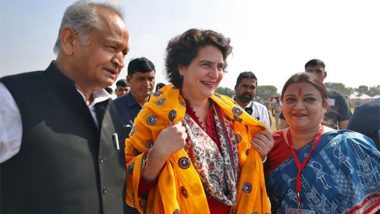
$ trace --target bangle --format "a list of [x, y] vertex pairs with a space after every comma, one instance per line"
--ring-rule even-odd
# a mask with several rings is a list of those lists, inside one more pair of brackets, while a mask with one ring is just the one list
[[[148, 161], [148, 152], [146, 152], [143, 154], [142, 161], [142, 167], [141, 165], [142, 173], [144, 169], [145, 170], [146, 165], [147, 167]], [[149, 179], [145, 178], [142, 174], [142, 178], [145, 179], [143, 180], [149, 183], [156, 182], [158, 178], [158, 175], [156, 178], [152, 179]]]

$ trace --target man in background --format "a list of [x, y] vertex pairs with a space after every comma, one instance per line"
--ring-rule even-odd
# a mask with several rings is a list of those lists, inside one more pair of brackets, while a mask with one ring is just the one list
[[134, 120], [137, 115], [141, 109], [145, 102], [147, 102], [154, 89], [155, 79], [155, 67], [153, 63], [148, 59], [144, 57], [140, 57], [142, 58], [137, 58], [130, 61], [128, 67], [127, 81], [130, 87], [129, 93], [124, 96], [118, 98], [114, 100], [114, 105], [117, 113], [121, 122], [121, 123], [117, 130], [118, 135], [123, 149], [125, 140], [128, 136], [132, 128]]
[[282, 106], [280, 100], [280, 98], [275, 96], [274, 101], [272, 105], [271, 111], [275, 121], [275, 129], [278, 130], [280, 126], [280, 115], [282, 111]]
[[244, 108], [247, 113], [254, 117], [261, 122], [270, 130], [271, 130], [270, 120], [268, 112], [266, 106], [260, 103], [253, 100], [256, 95], [257, 85], [257, 79], [254, 73], [250, 71], [239, 73], [234, 90], [235, 88], [235, 93], [234, 100], [243, 108]]
[[375, 143], [377, 148], [380, 150], [380, 98], [376, 99], [356, 107], [354, 112], [350, 119], [347, 129], [359, 132], [371, 138]]
[[[324, 124], [332, 128], [337, 129], [346, 129], [351, 115], [350, 109], [349, 109], [346, 101], [343, 95], [337, 91], [333, 89], [327, 88], [328, 94], [328, 100], [329, 106], [324, 118]], [[305, 70], [307, 73], [311, 73], [317, 76], [317, 77], [322, 83], [327, 76], [327, 72], [325, 69], [325, 63], [318, 59], [312, 59], [305, 64]]]
[[115, 93], [117, 97], [123, 96], [127, 94], [130, 90], [130, 88], [128, 84], [126, 79], [121, 79], [116, 82], [116, 86]]
[[[145, 57], [142, 57], [131, 60], [128, 65], [127, 83], [130, 89], [128, 93], [124, 96], [120, 96], [113, 101], [113, 106], [114, 106], [118, 116], [119, 123], [116, 129], [117, 131], [121, 151], [124, 151], [125, 145], [125, 139], [128, 138], [130, 132], [133, 126], [134, 120], [140, 111], [144, 103], [148, 101], [154, 89], [155, 77], [155, 67], [153, 63]], [[138, 210], [127, 205], [127, 214], [138, 214]]]

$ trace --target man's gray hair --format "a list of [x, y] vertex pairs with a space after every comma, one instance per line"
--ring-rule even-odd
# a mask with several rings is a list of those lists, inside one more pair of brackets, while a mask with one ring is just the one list
[[119, 17], [123, 19], [123, 16], [120, 4], [114, 1], [110, 1], [105, 3], [97, 3], [84, 0], [79, 0], [70, 6], [66, 9], [62, 19], [61, 24], [56, 42], [54, 48], [54, 53], [58, 54], [61, 50], [60, 35], [62, 30], [66, 28], [71, 28], [79, 36], [81, 44], [86, 44], [88, 41], [88, 33], [93, 29], [102, 29], [102, 23], [97, 12], [97, 8], [104, 8], [112, 11], [118, 15]]

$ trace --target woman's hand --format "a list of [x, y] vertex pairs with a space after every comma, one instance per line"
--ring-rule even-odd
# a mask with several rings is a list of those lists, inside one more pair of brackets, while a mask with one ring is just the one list
[[161, 131], [154, 144], [150, 152], [150, 153], [154, 153], [157, 158], [166, 160], [170, 155], [181, 149], [185, 146], [187, 136], [185, 127], [184, 126], [183, 127], [181, 122], [177, 122], [176, 124], [172, 125], [169, 126]]
[[144, 170], [143, 175], [144, 179], [149, 181], [156, 179], [169, 156], [177, 151], [181, 149], [185, 146], [187, 136], [185, 127], [183, 126], [181, 122], [177, 122], [177, 123], [166, 128], [161, 131], [154, 144], [152, 148], [149, 150], [147, 158], [147, 163]]
[[251, 142], [252, 146], [258, 151], [263, 160], [264, 160], [269, 152], [272, 148], [274, 144], [274, 140], [271, 132], [267, 130], [264, 130], [259, 132], [252, 138]]

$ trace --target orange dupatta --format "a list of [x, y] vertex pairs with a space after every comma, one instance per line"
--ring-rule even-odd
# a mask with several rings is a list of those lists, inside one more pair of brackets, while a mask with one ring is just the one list
[[[125, 143], [125, 148], [127, 167], [127, 193], [126, 200], [127, 204], [139, 210], [139, 212], [156, 213], [209, 213], [207, 198], [199, 176], [192, 163], [188, 168], [184, 169], [180, 167], [179, 160], [185, 158], [190, 160], [186, 151], [182, 149], [171, 155], [164, 166], [158, 178], [157, 185], [150, 190], [147, 200], [138, 196], [138, 190], [139, 183], [143, 168], [144, 155], [149, 149], [161, 131], [170, 124], [169, 113], [175, 111], [176, 113], [173, 123], [183, 120], [186, 112], [184, 99], [180, 94], [180, 90], [169, 84], [154, 94], [146, 104], [135, 120], [133, 129], [129, 137]], [[212, 95], [210, 98], [216, 103], [227, 116], [235, 119], [233, 127], [235, 134], [240, 136], [241, 140], [238, 146], [241, 170], [239, 179], [237, 205], [231, 208], [232, 212], [243, 213], [270, 213], [270, 204], [266, 192], [262, 161], [260, 155], [251, 147], [250, 140], [258, 131], [265, 129], [263, 125], [240, 108], [231, 98], [221, 95]]]

